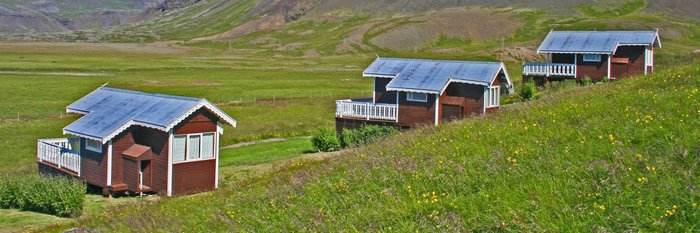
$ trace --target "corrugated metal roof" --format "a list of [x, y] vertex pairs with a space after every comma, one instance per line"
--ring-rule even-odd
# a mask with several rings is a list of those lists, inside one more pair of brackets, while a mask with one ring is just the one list
[[197, 109], [207, 107], [226, 122], [235, 126], [236, 122], [229, 116], [215, 106], [204, 99], [147, 93], [113, 88], [101, 87], [67, 107], [67, 111], [84, 114], [84, 116], [64, 128], [65, 133], [92, 138], [97, 140], [106, 141], [132, 124], [141, 125], [166, 131]]
[[503, 64], [499, 62], [484, 62], [437, 60], [409, 59], [389, 58], [377, 58], [363, 73], [364, 76], [377, 77], [389, 77], [394, 79], [387, 86], [387, 90], [411, 90], [422, 91], [430, 93], [440, 93], [451, 79], [457, 81], [466, 82], [481, 85], [490, 85], [493, 79], [501, 70]]
[[615, 53], [617, 46], [626, 44], [641, 45], [654, 45], [658, 38], [658, 31], [551, 31], [539, 47], [538, 52], [545, 53]]

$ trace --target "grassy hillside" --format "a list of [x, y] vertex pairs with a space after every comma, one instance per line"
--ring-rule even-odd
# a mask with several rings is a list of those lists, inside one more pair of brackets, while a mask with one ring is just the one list
[[295, 162], [285, 170], [215, 192], [183, 198], [170, 199], [150, 205], [121, 208], [99, 217], [80, 219], [77, 225], [109, 231], [238, 231], [358, 230], [363, 231], [579, 231], [666, 231], [677, 232], [697, 230], [700, 222], [700, 194], [697, 189], [700, 184], [700, 148], [697, 140], [700, 136], [700, 81], [696, 78], [700, 71], [697, 65], [685, 65], [647, 77], [633, 78], [612, 83], [569, 89], [545, 97], [536, 102], [509, 107], [494, 115], [406, 132], [368, 147], [348, 152], [322, 163]]

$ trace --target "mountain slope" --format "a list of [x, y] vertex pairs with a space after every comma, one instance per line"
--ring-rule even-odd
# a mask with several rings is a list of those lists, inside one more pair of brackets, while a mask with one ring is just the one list
[[[550, 15], [613, 17], [640, 12], [692, 20], [700, 20], [700, 12], [693, 9], [700, 7], [700, 2], [692, 0], [630, 0], [622, 1], [604, 0], [600, 1], [590, 0], [545, 1], [541, 0], [514, 1], [500, 0], [496, 1], [474, 0], [439, 0], [419, 1], [401, 0], [395, 1], [293, 0], [141, 0], [117, 1], [112, 0], [78, 1], [53, 0], [49, 1], [36, 1], [19, 4], [20, 0], [0, 0], [0, 37], [15, 40], [50, 40], [131, 41], [184, 40], [223, 40], [240, 37], [251, 33], [276, 31], [298, 21], [323, 21], [329, 19], [339, 21], [349, 17], [371, 18], [368, 23], [376, 26], [374, 20], [389, 20], [394, 17], [424, 17], [434, 11], [457, 10], [467, 8], [495, 8], [540, 11]], [[426, 37], [423, 35], [437, 32], [429, 26], [402, 25], [416, 32], [410, 36]], [[450, 23], [457, 24], [463, 19], [457, 17]]]
[[109, 27], [148, 20], [164, 12], [186, 7], [196, 3], [201, 0], [38, 0], [34, 1], [12, 0], [0, 0], [0, 32], [10, 34], [30, 35], [34, 33], [41, 33], [62, 32], [85, 29], [93, 29]]
[[700, 136], [700, 80], [695, 78], [700, 72], [697, 64], [672, 68], [648, 77], [638, 77], [605, 84], [563, 90], [533, 102], [505, 108], [502, 112], [483, 118], [473, 118], [435, 128], [430, 127], [402, 133], [377, 144], [350, 151], [322, 163], [298, 162], [277, 173], [239, 184], [225, 184], [221, 190], [196, 196], [164, 200], [152, 205], [122, 207], [109, 213], [80, 220], [79, 226], [107, 231], [337, 231], [346, 230], [369, 231], [444, 231], [453, 232], [476, 231], [652, 231], [675, 232], [697, 229], [700, 218], [700, 172], [700, 147], [697, 140]]

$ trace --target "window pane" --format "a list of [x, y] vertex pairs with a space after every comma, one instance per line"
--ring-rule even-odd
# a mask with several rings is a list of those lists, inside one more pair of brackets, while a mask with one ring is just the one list
[[200, 157], [200, 136], [198, 135], [191, 135], [190, 137], [189, 135], [188, 152], [188, 159], [199, 159]]
[[102, 152], [102, 145], [100, 141], [93, 140], [89, 139], [86, 139], [86, 141], [85, 145], [86, 149], [97, 152]]
[[409, 92], [407, 95], [407, 99], [411, 101], [423, 101], [423, 102], [427, 101], [427, 94], [425, 93], [417, 93]]
[[491, 92], [492, 92], [490, 88], [487, 88], [486, 95], [487, 99], [486, 97], [486, 105], [487, 107], [491, 105]]
[[202, 158], [213, 158], [214, 156], [214, 134], [204, 134], [202, 138]]
[[173, 155], [173, 161], [177, 162], [186, 160], [185, 159], [186, 143], [186, 137], [184, 136], [174, 136], [172, 148], [173, 148], [172, 157]]

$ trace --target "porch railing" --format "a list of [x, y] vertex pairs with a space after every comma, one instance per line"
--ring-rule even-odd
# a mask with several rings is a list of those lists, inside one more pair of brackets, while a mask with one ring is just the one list
[[55, 165], [59, 168], [75, 172], [80, 176], [80, 156], [78, 148], [74, 148], [72, 141], [78, 139], [59, 138], [54, 139], [39, 139], [37, 143], [37, 161], [43, 162]]
[[523, 64], [523, 75], [553, 76], [570, 76], [575, 77], [577, 73], [577, 69], [575, 64], [548, 63], [535, 63], [527, 62]]
[[398, 108], [396, 104], [386, 104], [372, 103], [371, 99], [353, 100], [348, 99], [344, 100], [336, 100], [336, 117], [347, 117], [360, 118], [370, 120], [372, 119], [381, 120], [397, 121], [398, 117]]

